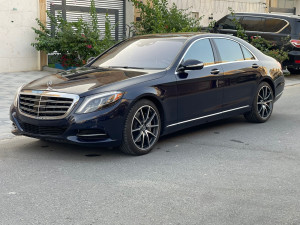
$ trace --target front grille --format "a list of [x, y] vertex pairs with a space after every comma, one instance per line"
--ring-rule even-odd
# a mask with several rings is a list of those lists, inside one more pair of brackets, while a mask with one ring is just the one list
[[21, 93], [19, 97], [19, 108], [21, 112], [32, 117], [41, 118], [60, 118], [66, 116], [67, 113], [71, 107], [74, 101], [74, 99], [73, 98], [61, 97], [56, 97], [44, 95], [39, 95], [23, 94]]
[[50, 126], [39, 126], [26, 123], [20, 123], [21, 126], [24, 131], [28, 133], [34, 134], [45, 135], [49, 135], [56, 136], [61, 135], [66, 131], [66, 127]]

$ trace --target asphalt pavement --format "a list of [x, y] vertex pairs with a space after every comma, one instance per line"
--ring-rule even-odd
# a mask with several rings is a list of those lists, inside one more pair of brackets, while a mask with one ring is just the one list
[[154, 150], [148, 155], [137, 157], [127, 156], [114, 149], [87, 148], [71, 145], [45, 142], [25, 137], [11, 137], [0, 140], [0, 224], [122, 224], [132, 225], [137, 224], [247, 224], [287, 224], [296, 225], [300, 224], [300, 127], [300, 80], [295, 76], [287, 79], [287, 84], [283, 96], [275, 104], [273, 114], [269, 121], [263, 124], [254, 124], [246, 122], [242, 116], [235, 117], [199, 126], [172, 134], [161, 138]]

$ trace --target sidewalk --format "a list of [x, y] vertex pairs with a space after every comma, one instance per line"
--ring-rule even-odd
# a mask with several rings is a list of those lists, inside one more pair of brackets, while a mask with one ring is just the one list
[[51, 74], [51, 72], [43, 71], [31, 71], [29, 72], [24, 72], [4, 73], [0, 73], [0, 140], [13, 137], [14, 135], [11, 134], [11, 122], [9, 118], [9, 109], [14, 99], [16, 91], [22, 84], [25, 84], [35, 79]]
[[[42, 71], [29, 71], [31, 72], [26, 72], [4, 73], [0, 73], [0, 140], [3, 139], [12, 138], [14, 135], [11, 134], [11, 122], [9, 118], [9, 108], [13, 101], [16, 91], [21, 85], [29, 82], [33, 80], [53, 73], [54, 72]], [[286, 86], [296, 85], [300, 84], [300, 75], [296, 75], [292, 76], [286, 76]]]

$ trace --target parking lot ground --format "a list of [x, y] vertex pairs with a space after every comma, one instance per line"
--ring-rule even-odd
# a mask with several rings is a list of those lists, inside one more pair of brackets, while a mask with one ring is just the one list
[[137, 157], [127, 156], [114, 149], [89, 148], [41, 141], [25, 137], [16, 137], [0, 141], [0, 224], [150, 224], [300, 224], [300, 126], [300, 85], [294, 81], [285, 88], [283, 96], [275, 105], [271, 119], [263, 124], [254, 124], [246, 122], [242, 116], [235, 117], [184, 130], [161, 138], [154, 150], [148, 155]]

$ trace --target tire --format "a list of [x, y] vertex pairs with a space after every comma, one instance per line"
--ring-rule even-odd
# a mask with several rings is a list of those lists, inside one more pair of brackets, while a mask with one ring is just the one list
[[149, 153], [158, 140], [160, 135], [161, 127], [161, 123], [160, 114], [157, 108], [154, 103], [148, 100], [144, 99], [134, 104], [127, 116], [123, 132], [123, 140], [120, 149], [124, 153], [132, 155], [143, 155]]
[[287, 68], [287, 69], [290, 73], [291, 74], [300, 74], [300, 70], [298, 69], [291, 68]]
[[244, 118], [245, 117], [247, 121], [257, 123], [263, 123], [267, 121], [271, 116], [273, 110], [273, 106], [274, 96], [273, 91], [270, 85], [266, 82], [263, 82], [259, 84], [259, 85], [254, 98], [252, 106], [251, 111], [244, 114]]

